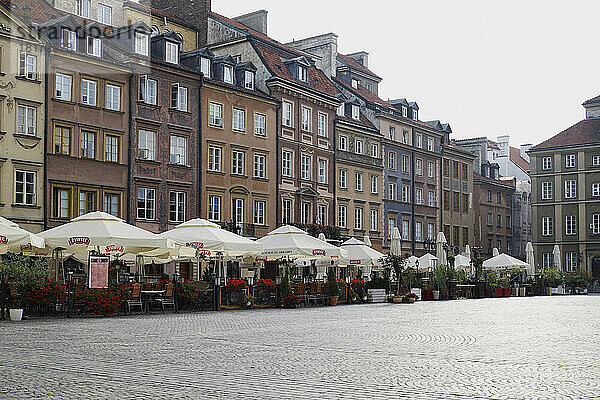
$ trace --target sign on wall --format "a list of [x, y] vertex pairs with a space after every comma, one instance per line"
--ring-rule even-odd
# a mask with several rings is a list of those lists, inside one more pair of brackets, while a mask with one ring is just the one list
[[90, 272], [89, 275], [89, 288], [108, 288], [109, 276], [109, 268], [110, 256], [90, 256], [89, 259]]

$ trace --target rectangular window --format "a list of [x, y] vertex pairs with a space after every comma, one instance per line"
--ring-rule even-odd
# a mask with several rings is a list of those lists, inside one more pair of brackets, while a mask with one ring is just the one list
[[497, 192], [497, 204], [501, 204], [502, 200], [502, 197], [500, 192]]
[[174, 64], [178, 64], [179, 56], [179, 45], [176, 43], [168, 42], [164, 42], [166, 43], [166, 47], [165, 60], [166, 62]]
[[96, 210], [96, 192], [91, 191], [87, 191], [81, 190], [79, 193], [79, 203], [78, 207], [80, 216]]
[[339, 187], [343, 189], [347, 189], [347, 170], [343, 169], [342, 168], [339, 172]]
[[376, 210], [371, 210], [370, 213], [370, 230], [373, 231], [377, 231], [378, 229], [378, 211]]
[[453, 208], [454, 212], [460, 212], [460, 193], [457, 192], [453, 192]]
[[140, 78], [140, 99], [147, 104], [156, 105], [157, 103], [157, 81], [149, 78], [145, 75]]
[[224, 65], [224, 77], [223, 79], [225, 83], [233, 84], [233, 67], [229, 65]]
[[434, 192], [432, 191], [428, 191], [428, 206], [433, 207], [435, 206], [435, 201]]
[[551, 253], [543, 253], [542, 256], [542, 267], [545, 268], [552, 268], [553, 266], [553, 254]]
[[326, 160], [319, 160], [318, 165], [318, 173], [319, 171], [318, 178], [318, 182], [324, 185], [327, 181], [327, 164]]
[[565, 268], [566, 272], [575, 272], [577, 267], [577, 253], [575, 252], [566, 252], [565, 257]]
[[340, 228], [346, 228], [347, 224], [347, 206], [341, 204], [338, 208], [338, 224]]
[[135, 34], [135, 53], [146, 56], [148, 56], [148, 35], [137, 32]]
[[108, 6], [102, 4], [98, 4], [98, 12], [97, 10], [98, 18], [98, 22], [108, 26], [112, 25], [112, 8]]
[[76, 14], [81, 17], [85, 18], [89, 18], [90, 14], [89, 15], [90, 7], [90, 0], [77, 0], [76, 3]]
[[404, 144], [409, 144], [409, 132], [407, 130], [403, 130], [403, 134], [402, 141]]
[[81, 157], [86, 158], [95, 159], [95, 145], [96, 141], [95, 140], [96, 136], [95, 132], [91, 132], [82, 130], [81, 132], [80, 145], [80, 153]]
[[243, 224], [245, 219], [244, 217], [245, 203], [244, 199], [236, 198], [238, 199], [233, 199], [233, 206], [234, 220], [236, 224], [236, 227], [241, 228]]
[[427, 240], [433, 240], [434, 232], [434, 226], [432, 223], [428, 223], [427, 230]]
[[254, 73], [250, 71], [245, 71], [245, 77], [244, 84], [246, 89], [250, 90], [254, 90]]
[[574, 154], [570, 154], [565, 156], [565, 167], [568, 168], [574, 168], [575, 166], [576, 155]]
[[418, 148], [422, 148], [422, 136], [420, 134], [416, 134], [415, 137], [415, 146]]
[[487, 226], [492, 226], [493, 224], [493, 215], [492, 213], [488, 213], [487, 218]]
[[291, 177], [292, 175], [292, 153], [289, 151], [283, 151], [282, 154], [282, 175], [287, 177]]
[[318, 211], [317, 224], [324, 225], [328, 224], [327, 223], [327, 207], [324, 205], [318, 205]]
[[353, 78], [351, 81], [351, 84], [352, 88], [357, 89], [358, 87], [359, 81]]
[[497, 215], [497, 227], [502, 227], [502, 215], [498, 214]]
[[70, 217], [70, 190], [66, 189], [59, 188], [55, 188], [53, 192], [53, 217], [66, 219]]
[[592, 185], [592, 195], [593, 197], [597, 197], [600, 196], [600, 183], [595, 183], [593, 184]]
[[256, 154], [254, 156], [254, 177], [259, 178], [263, 178], [263, 180], [266, 176], [266, 155]]
[[420, 205], [424, 204], [423, 203], [422, 189], [418, 188], [415, 191], [415, 200], [416, 204]]
[[97, 83], [98, 82], [86, 79], [82, 79], [82, 103], [91, 106], [97, 106]]
[[172, 90], [171, 97], [172, 107], [179, 111], [188, 112], [188, 89], [177, 84], [172, 84]]
[[221, 104], [210, 102], [209, 109], [209, 124], [213, 126], [219, 127], [223, 127], [223, 117], [222, 113], [223, 107]]
[[104, 198], [104, 212], [114, 216], [119, 217], [120, 215], [120, 195], [114, 194], [105, 193]]
[[180, 165], [187, 165], [187, 138], [173, 135], [170, 138], [170, 163]]
[[576, 218], [575, 214], [570, 216], [566, 216], [565, 219], [565, 234], [568, 235], [576, 235]]
[[492, 202], [492, 194], [491, 190], [488, 190], [487, 196], [487, 200], [488, 202]]
[[356, 172], [355, 175], [355, 190], [358, 191], [363, 191], [363, 174], [360, 172]]
[[266, 203], [263, 201], [255, 201], [254, 204], [254, 224], [261, 225], [265, 225], [265, 213]]
[[282, 124], [285, 126], [291, 127], [292, 125], [292, 103], [284, 101], [283, 102], [283, 113]]
[[395, 141], [395, 127], [389, 127], [389, 139], [393, 141], [394, 139]]
[[415, 162], [415, 170], [416, 175], [421, 176], [422, 176], [423, 171], [422, 170], [422, 160], [420, 159], [416, 159]]
[[310, 180], [311, 178], [311, 160], [309, 156], [303, 155], [302, 154], [301, 161], [301, 178], [304, 180]]
[[378, 192], [378, 176], [374, 175], [372, 175], [371, 178], [371, 194], [377, 194]]
[[337, 108], [336, 113], [339, 116], [345, 116], [345, 104], [343, 103]]
[[592, 165], [595, 166], [600, 166], [600, 155], [594, 155], [592, 158]]
[[410, 202], [409, 190], [409, 186], [405, 185], [402, 185], [402, 202], [406, 203]]
[[254, 131], [255, 135], [260, 136], [266, 136], [266, 115], [258, 113], [254, 113]]
[[292, 221], [292, 201], [288, 199], [284, 199], [282, 202], [282, 223], [287, 224], [291, 223]]
[[156, 152], [156, 132], [149, 131], [140, 129], [138, 135], [138, 157], [141, 159], [150, 160], [154, 161]]
[[450, 192], [446, 190], [444, 190], [443, 193], [443, 207], [444, 211], [450, 211]]
[[542, 190], [542, 197], [541, 195], [542, 200], [548, 200], [552, 199], [552, 182], [542, 182], [541, 186]]
[[201, 73], [206, 77], [211, 77], [211, 61], [209, 58], [201, 57]]
[[468, 165], [466, 164], [462, 164], [462, 177], [461, 177], [463, 181], [467, 181], [469, 180], [468, 171]]
[[396, 169], [396, 153], [391, 151], [388, 154], [388, 169], [391, 170], [395, 171]]
[[208, 170], [215, 172], [222, 172], [222, 148], [214, 146], [208, 146]]
[[576, 181], [574, 180], [568, 180], [566, 181], [565, 182], [565, 198], [570, 199], [576, 198]]
[[155, 220], [155, 189], [143, 188], [138, 188], [137, 201], [137, 218], [147, 220]]
[[208, 213], [207, 218], [211, 221], [220, 221], [221, 219], [221, 197], [219, 196], [211, 196], [213, 195], [209, 196]]
[[106, 84], [106, 108], [110, 110], [121, 111], [121, 87], [109, 84]]
[[119, 162], [119, 136], [107, 135], [105, 137], [105, 161], [112, 162]]
[[595, 234], [600, 234], [600, 214], [593, 214], [592, 217], [592, 225], [591, 223], [592, 233]]
[[542, 170], [551, 170], [552, 168], [552, 157], [543, 157], [542, 160]]
[[318, 135], [322, 137], [327, 137], [327, 115], [319, 112], [318, 117]]
[[371, 157], [376, 158], [380, 157], [379, 156], [379, 147], [377, 144], [373, 143], [371, 145]]
[[236, 150], [232, 151], [232, 174], [237, 175], [244, 175], [245, 167], [244, 169], [245, 163], [245, 153], [241, 151], [234, 151]]
[[62, 29], [61, 34], [61, 46], [66, 49], [69, 50], [76, 51], [77, 49], [77, 39], [76, 32], [72, 31], [68, 29]]
[[347, 145], [347, 137], [342, 135], [340, 135], [339, 138], [339, 149], [343, 151], [347, 151], [348, 146]]
[[232, 128], [232, 129], [236, 131], [245, 132], [245, 109], [235, 108], [233, 109]]
[[363, 209], [361, 208], [356, 208], [354, 209], [355, 213], [354, 224], [354, 229], [361, 230], [363, 229]]
[[102, 45], [101, 39], [88, 36], [87, 39], [87, 54], [92, 56], [99, 57], [101, 56], [101, 43]]
[[[444, 159], [443, 162], [443, 176], [448, 177], [450, 177], [450, 162], [448, 159]], [[489, 201], [491, 201], [490, 199]]]
[[54, 153], [59, 154], [70, 155], [70, 149], [71, 129], [69, 128], [57, 126], [54, 133]]
[[402, 240], [407, 241], [409, 240], [409, 221], [405, 220], [403, 220], [402, 223]]
[[[19, 76], [31, 80], [37, 80], [37, 56], [24, 52], [19, 53]], [[2, 56], [1, 51], [0, 56]]]
[[428, 138], [427, 141], [427, 150], [431, 152], [435, 151], [434, 150], [434, 139], [430, 138]]
[[416, 222], [415, 227], [415, 240], [418, 242], [422, 242], [422, 222]]
[[361, 140], [355, 140], [355, 153], [358, 154], [363, 154], [363, 141]]
[[311, 132], [311, 110], [307, 108], [303, 107], [302, 108], [302, 130], [307, 132]]
[[460, 174], [459, 167], [459, 162], [457, 161], [453, 161], [453, 178], [459, 179], [459, 172]]
[[351, 108], [352, 115], [351, 115], [353, 120], [360, 120], [360, 108], [358, 105], [354, 105], [354, 103]]
[[36, 199], [36, 173], [31, 171], [15, 170], [15, 203], [21, 205], [35, 205]]
[[303, 82], [308, 82], [308, 73], [307, 68], [299, 65], [298, 68], [298, 79]]
[[388, 221], [388, 233], [387, 235], [388, 239], [391, 239], [393, 230], [394, 230], [396, 222], [395, 219], [389, 218]]
[[542, 236], [552, 236], [553, 234], [553, 219], [554, 218], [545, 216], [546, 217], [542, 217]]
[[22, 105], [18, 105], [18, 111], [17, 132], [18, 134], [35, 136], [37, 132], [36, 131], [36, 109], [32, 107]]
[[72, 76], [58, 73], [56, 75], [56, 98], [62, 100], [67, 101], [71, 101], [72, 85]]
[[432, 162], [428, 162], [428, 178], [434, 178], [435, 171], [434, 170], [434, 163]]
[[407, 155], [403, 155], [402, 158], [402, 172], [407, 173], [411, 172], [410, 171], [409, 164], [409, 158]]
[[310, 214], [310, 203], [306, 202], [302, 202], [301, 205], [301, 223], [306, 224], [310, 223], [311, 219]]
[[397, 192], [397, 187], [396, 183], [389, 183], [388, 186], [388, 196], [389, 200], [396, 200]]
[[462, 210], [464, 214], [468, 214], [469, 212], [469, 196], [468, 194], [464, 194], [462, 195], [463, 201], [463, 206]]
[[169, 207], [169, 221], [174, 222], [185, 222], [186, 197], [186, 193], [181, 191], [171, 191], [169, 195], [170, 196]]

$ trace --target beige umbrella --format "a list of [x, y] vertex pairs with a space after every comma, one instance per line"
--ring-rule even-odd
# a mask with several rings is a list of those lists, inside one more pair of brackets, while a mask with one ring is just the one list
[[392, 231], [391, 237], [390, 250], [391, 254], [395, 256], [401, 256], [402, 249], [402, 245], [400, 232], [398, 228], [394, 227]]
[[531, 276], [535, 275], [535, 267], [534, 250], [533, 246], [531, 242], [527, 242], [526, 247], [526, 261], [529, 266], [528, 266], [527, 270], [527, 274]]
[[0, 217], [0, 224], [2, 224], [14, 227], [20, 227], [17, 224], [1, 216]]
[[467, 244], [465, 247], [465, 251], [464, 256], [470, 259], [471, 259], [471, 253], [470, 246]]
[[494, 247], [492, 251], [492, 256], [495, 257], [499, 255], [499, 251], [498, 248]]
[[444, 249], [444, 245], [448, 243], [447, 242], [446, 238], [443, 232], [439, 232], [437, 236], [436, 243], [436, 255], [438, 259], [438, 265], [443, 266], [447, 266], [447, 261], [446, 252]]
[[339, 248], [322, 240], [309, 235], [308, 233], [298, 228], [287, 225], [270, 232], [255, 242], [263, 246], [262, 256], [273, 259], [282, 257], [316, 259], [338, 259], [342, 257], [342, 253]]
[[561, 271], [561, 254], [560, 249], [558, 245], [555, 245], [553, 249], [553, 266], [560, 271]]
[[363, 241], [364, 239], [364, 244], [369, 247], [372, 247], [372, 243], [369, 236], [364, 236]]
[[42, 252], [46, 245], [44, 239], [39, 236], [19, 227], [15, 224], [7, 225], [0, 223], [0, 255], [8, 252], [19, 253], [31, 253], [31, 255], [35, 255], [36, 251]]

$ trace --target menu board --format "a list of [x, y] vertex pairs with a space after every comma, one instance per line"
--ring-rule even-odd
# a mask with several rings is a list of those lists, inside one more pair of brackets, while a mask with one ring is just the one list
[[108, 288], [109, 276], [109, 266], [110, 258], [107, 256], [89, 256], [89, 265], [90, 269], [89, 278], [89, 288]]

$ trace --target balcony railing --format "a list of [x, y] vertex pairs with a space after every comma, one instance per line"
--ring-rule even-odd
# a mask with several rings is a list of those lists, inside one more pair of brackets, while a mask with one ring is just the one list
[[255, 237], [255, 225], [248, 223], [238, 223], [230, 221], [224, 221], [219, 223], [222, 228], [229, 231], [245, 237]]

